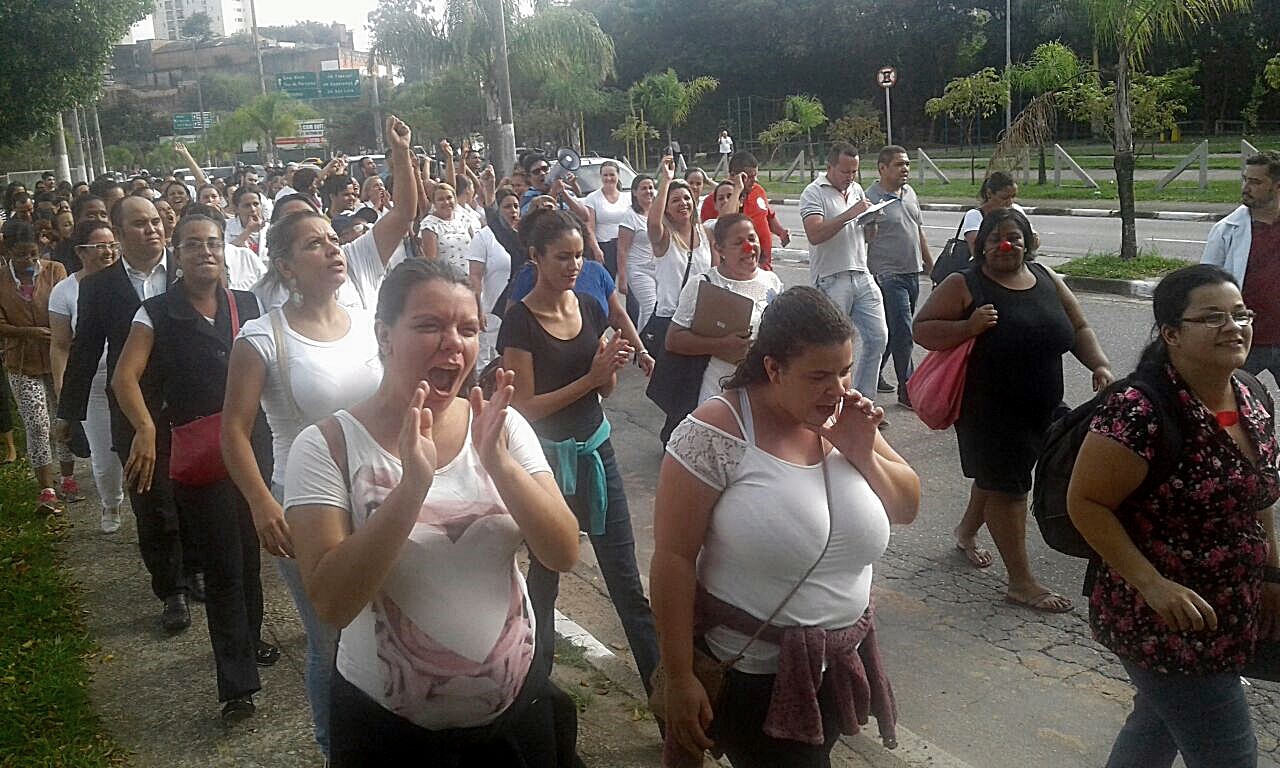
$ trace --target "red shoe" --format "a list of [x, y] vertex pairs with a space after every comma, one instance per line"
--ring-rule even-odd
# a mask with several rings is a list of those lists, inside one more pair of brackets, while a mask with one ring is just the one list
[[57, 492], [58, 499], [65, 503], [74, 503], [83, 501], [85, 497], [80, 491], [77, 480], [72, 476], [62, 476], [60, 487]]
[[37, 511], [47, 514], [53, 514], [59, 512], [60, 510], [57, 494], [53, 488], [44, 488], [40, 493], [37, 500]]

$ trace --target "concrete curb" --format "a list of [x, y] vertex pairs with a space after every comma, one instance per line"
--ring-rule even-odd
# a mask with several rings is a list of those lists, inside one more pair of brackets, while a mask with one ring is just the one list
[[1081, 277], [1063, 275], [1064, 282], [1074, 291], [1114, 295], [1132, 298], [1151, 299], [1158, 280], [1129, 280]]
[[[1027, 213], [1032, 215], [1081, 217], [1090, 218], [1120, 218], [1120, 211], [1116, 209], [1084, 208], [1071, 208], [1051, 206], [1024, 206]], [[1228, 213], [1185, 211], [1152, 211], [1136, 210], [1134, 218], [1197, 222], [1215, 222], [1225, 217]], [[920, 205], [922, 210], [940, 212], [963, 212], [977, 206], [967, 203], [925, 203]], [[792, 206], [798, 205], [798, 199], [780, 198], [770, 200], [771, 205]]]
[[[966, 763], [925, 740], [899, 723], [897, 726], [899, 745], [893, 752], [882, 746], [869, 730], [856, 736], [842, 736], [837, 743], [836, 751], [846, 750], [844, 763], [833, 760], [833, 764], [853, 765], [862, 768], [973, 768]], [[629, 694], [643, 702], [648, 699], [629, 663], [618, 656], [589, 632], [557, 609], [554, 614], [556, 636], [580, 649], [587, 664]]]

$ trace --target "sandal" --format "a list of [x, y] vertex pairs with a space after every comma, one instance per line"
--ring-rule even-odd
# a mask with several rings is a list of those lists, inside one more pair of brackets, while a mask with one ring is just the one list
[[[1046, 613], [1057, 614], [1067, 613], [1073, 611], [1073, 605], [1069, 599], [1050, 590], [1046, 590], [1026, 600], [1006, 593], [1005, 601], [1017, 606]], [[1052, 605], [1056, 601], [1062, 601], [1056, 605]]]
[[955, 549], [963, 554], [970, 564], [979, 569], [984, 569], [989, 567], [993, 564], [994, 559], [990, 551], [982, 548], [978, 547], [976, 543], [966, 546], [957, 541], [955, 544]]

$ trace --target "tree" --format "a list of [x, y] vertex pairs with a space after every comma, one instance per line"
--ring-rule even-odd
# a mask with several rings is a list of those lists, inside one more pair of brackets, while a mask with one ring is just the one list
[[[1154, 157], [1154, 145], [1161, 135], [1172, 131], [1179, 117], [1187, 112], [1187, 104], [1199, 89], [1193, 82], [1196, 67], [1185, 67], [1172, 70], [1164, 75], [1156, 76], [1140, 72], [1131, 74], [1129, 93], [1129, 109], [1133, 135], [1138, 138], [1146, 138], [1151, 144]], [[1114, 137], [1114, 83], [1103, 84], [1095, 74], [1091, 72], [1058, 94], [1058, 102], [1064, 111], [1075, 119], [1097, 124], [1108, 138]]]
[[242, 139], [253, 138], [257, 139], [260, 147], [265, 147], [269, 156], [273, 151], [275, 137], [295, 134], [298, 120], [316, 116], [314, 110], [279, 91], [272, 91], [255, 99], [237, 110], [222, 123], [229, 125], [224, 130], [233, 135], [240, 135]]
[[926, 112], [931, 116], [944, 114], [963, 123], [966, 142], [970, 149], [971, 167], [971, 183], [976, 183], [976, 161], [973, 140], [973, 129], [976, 119], [989, 117], [1008, 102], [1010, 97], [1008, 85], [992, 68], [988, 67], [968, 76], [954, 78], [947, 85], [942, 96], [930, 99], [926, 104]]
[[181, 38], [202, 42], [209, 40], [213, 38], [211, 18], [204, 12], [197, 12], [186, 18], [180, 26]]
[[1280, 53], [1268, 60], [1265, 66], [1264, 73], [1265, 82], [1270, 89], [1275, 90], [1280, 90]]
[[668, 68], [665, 72], [650, 74], [635, 84], [631, 90], [637, 104], [655, 124], [666, 127], [667, 141], [672, 142], [674, 127], [685, 123], [694, 107], [708, 94], [716, 89], [720, 83], [713, 76], [700, 76], [688, 81], [681, 81], [673, 68]]
[[991, 165], [995, 166], [1025, 148], [1033, 146], [1038, 147], [1038, 184], [1047, 185], [1047, 175], [1045, 145], [1054, 141], [1058, 119], [1059, 98], [1062, 91], [1078, 82], [1082, 74], [1082, 64], [1072, 49], [1060, 42], [1039, 44], [1027, 62], [1013, 66], [1006, 76], [1012, 88], [1036, 94], [1013, 120], [1009, 129], [997, 145]]
[[799, 126], [806, 136], [806, 154], [811, 178], [814, 174], [814, 150], [812, 140], [812, 130], [820, 126], [828, 121], [822, 102], [815, 97], [807, 95], [799, 94], [788, 96], [784, 104], [784, 117]]
[[1133, 68], [1141, 66], [1144, 58], [1156, 42], [1180, 39], [1190, 30], [1212, 23], [1224, 14], [1249, 9], [1252, 0], [1080, 0], [1099, 45], [1112, 46], [1116, 55], [1115, 87], [1113, 101], [1113, 140], [1114, 162], [1122, 223], [1120, 257], [1129, 260], [1138, 256], [1133, 179], [1135, 163], [1134, 128], [1131, 111], [1130, 89]]
[[[647, 168], [647, 155], [646, 148], [648, 140], [660, 138], [660, 132], [635, 114], [629, 114], [622, 123], [610, 133], [613, 139], [623, 141], [626, 146], [626, 154], [632, 159], [638, 163], [638, 167]], [[635, 154], [631, 154], [634, 146]]]
[[125, 35], [133, 24], [146, 16], [154, 8], [151, 0], [60, 0], [53, 11], [49, 0], [7, 0], [0, 4], [0, 103], [8, 106], [0, 111], [0, 145], [6, 145], [30, 136], [56, 114], [78, 104], [88, 104], [98, 93], [115, 43]]
[[844, 116], [830, 123], [827, 129], [827, 139], [834, 141], [844, 141], [852, 144], [860, 149], [871, 149], [884, 146], [886, 142], [886, 136], [879, 124], [879, 120], [859, 115], [857, 116]]

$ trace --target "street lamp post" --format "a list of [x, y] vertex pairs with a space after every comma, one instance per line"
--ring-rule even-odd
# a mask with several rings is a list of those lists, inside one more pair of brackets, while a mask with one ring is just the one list
[[[1011, 68], [1011, 0], [1006, 0], [1005, 33], [1006, 31], [1005, 50], [1005, 73], [1007, 77]], [[1005, 122], [1006, 136], [1011, 128], [1012, 108], [1011, 93], [1010, 98], [1006, 103], [1005, 116]]]

